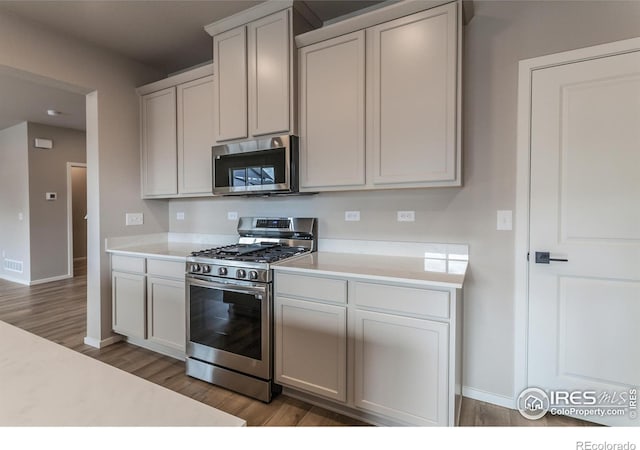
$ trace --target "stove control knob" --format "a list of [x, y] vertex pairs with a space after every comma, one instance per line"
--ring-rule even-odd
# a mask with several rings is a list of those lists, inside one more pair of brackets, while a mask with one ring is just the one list
[[198, 264], [193, 264], [191, 267], [191, 271], [194, 272], [199, 272], [200, 270], [200, 265]]
[[257, 271], [250, 271], [249, 274], [249, 278], [252, 280], [256, 280], [258, 279], [258, 275]]
[[246, 276], [246, 271], [243, 269], [238, 269], [236, 272], [236, 277], [239, 278], [245, 278]]
[[206, 274], [211, 272], [211, 266], [207, 265], [203, 265], [202, 268], [202, 272]]
[[228, 272], [226, 267], [220, 267], [218, 270], [218, 274], [221, 276], [226, 276]]

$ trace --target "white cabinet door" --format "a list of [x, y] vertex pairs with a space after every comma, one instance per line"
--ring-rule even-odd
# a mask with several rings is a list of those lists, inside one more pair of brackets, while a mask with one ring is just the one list
[[248, 63], [250, 133], [254, 136], [279, 133], [288, 131], [290, 127], [290, 77], [291, 65], [290, 58], [291, 46], [289, 10], [284, 10], [248, 24], [248, 45], [249, 65]]
[[177, 89], [178, 151], [178, 194], [204, 194], [212, 192], [211, 156], [211, 148], [214, 142], [212, 130], [214, 117], [213, 112], [213, 75], [179, 85]]
[[[640, 50], [610, 56], [597, 54], [587, 59], [534, 71], [532, 76], [531, 103], [530, 263], [529, 267], [528, 384], [548, 390], [595, 391], [596, 395], [616, 393], [625, 395], [640, 384], [640, 257], [640, 179], [637, 174], [640, 163]], [[578, 415], [581, 418], [613, 426], [639, 425], [628, 413], [616, 416]], [[535, 252], [549, 252], [552, 258], [569, 260], [564, 262], [536, 263]]]
[[113, 330], [124, 335], [145, 338], [145, 275], [123, 273], [114, 271], [112, 273], [112, 314]]
[[342, 402], [346, 401], [346, 307], [336, 306], [281, 297], [275, 297], [275, 376], [277, 382]]
[[359, 31], [306, 47], [299, 50], [300, 69], [300, 81], [301, 187], [311, 189], [356, 187], [365, 185], [365, 31]]
[[149, 276], [147, 280], [147, 315], [148, 339], [162, 345], [184, 351], [186, 338], [185, 329], [185, 285], [184, 281], [171, 280]]
[[448, 182], [453, 185], [457, 176], [457, 119], [456, 97], [457, 87], [457, 23], [456, 4], [454, 3], [395, 20], [367, 29], [368, 83], [367, 113], [370, 121], [367, 126], [368, 146], [373, 158], [373, 185], [398, 184], [423, 184], [433, 182]]
[[355, 309], [354, 317], [355, 324], [353, 338], [355, 342], [354, 399], [356, 407], [396, 419], [411, 425], [447, 425], [448, 417], [448, 353], [449, 343], [448, 324], [433, 321], [410, 318]]
[[142, 164], [143, 170], [142, 191], [143, 197], [171, 195], [177, 194], [177, 168], [176, 145], [176, 89], [173, 87], [149, 94], [141, 97], [142, 119], [141, 127], [142, 133]]
[[245, 138], [248, 136], [247, 131], [247, 62], [246, 27], [242, 26], [213, 37], [214, 48], [214, 75], [216, 79], [214, 93], [214, 136], [216, 141], [221, 141]]

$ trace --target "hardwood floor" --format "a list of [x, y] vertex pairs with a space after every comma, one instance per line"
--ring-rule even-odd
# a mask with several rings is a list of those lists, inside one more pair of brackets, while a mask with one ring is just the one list
[[[102, 349], [96, 349], [83, 343], [86, 330], [86, 269], [82, 263], [77, 263], [75, 270], [76, 276], [72, 279], [28, 287], [0, 280], [0, 319], [30, 332], [204, 403], [244, 419], [249, 426], [360, 426], [368, 424], [284, 395], [277, 396], [269, 405], [187, 376], [182, 362], [124, 342], [120, 342]], [[556, 416], [548, 416], [536, 421], [526, 420], [516, 411], [470, 399], [463, 398], [460, 426], [581, 426], [594, 424], [574, 419]]]

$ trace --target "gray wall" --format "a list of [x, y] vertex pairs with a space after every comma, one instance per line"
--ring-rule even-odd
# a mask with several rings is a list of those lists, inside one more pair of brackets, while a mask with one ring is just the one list
[[86, 258], [87, 252], [86, 244], [87, 240], [86, 212], [87, 208], [86, 175], [86, 167], [71, 167], [72, 187], [72, 205], [73, 259]]
[[[511, 2], [475, 1], [475, 16], [465, 29], [464, 76], [464, 187], [424, 190], [321, 194], [313, 197], [273, 199], [231, 199], [171, 200], [170, 205], [170, 231], [235, 234], [235, 223], [226, 220], [226, 211], [237, 211], [241, 215], [309, 215], [320, 217], [320, 237], [331, 238], [413, 240], [470, 244], [470, 267], [465, 286], [464, 335], [464, 384], [477, 396], [489, 395], [493, 400], [509, 403], [514, 397], [514, 330], [513, 263], [514, 237], [512, 232], [496, 231], [496, 209], [514, 209], [518, 60], [640, 36], [640, 2]], [[416, 223], [395, 223], [395, 210], [416, 210]], [[343, 222], [344, 210], [361, 210], [361, 222]], [[180, 211], [186, 213], [186, 221], [175, 221], [175, 214]]]
[[[67, 162], [86, 163], [86, 132], [34, 123], [28, 123], [28, 129], [30, 236], [31, 260], [31, 281], [35, 281], [68, 275], [67, 200]], [[35, 138], [52, 139], [54, 144], [51, 150], [35, 149], [34, 144]], [[44, 197], [47, 192], [57, 192], [57, 201], [47, 201]]]
[[[27, 123], [23, 122], [7, 129], [0, 131], [0, 277], [27, 283], [30, 279], [29, 230], [28, 166], [27, 147]], [[4, 270], [4, 258], [23, 262], [23, 274]], [[23, 219], [19, 221], [19, 214], [23, 214]]]
[[[87, 94], [88, 236], [88, 265], [87, 338], [94, 346], [111, 336], [111, 287], [108, 255], [103, 251], [106, 237], [161, 232], [168, 229], [167, 202], [145, 202], [140, 199], [139, 109], [136, 87], [161, 78], [162, 73], [105, 50], [53, 32], [42, 25], [27, 21], [2, 11], [0, 15], [0, 69], [83, 94]], [[144, 212], [145, 222], [143, 226], [125, 228], [124, 212]]]

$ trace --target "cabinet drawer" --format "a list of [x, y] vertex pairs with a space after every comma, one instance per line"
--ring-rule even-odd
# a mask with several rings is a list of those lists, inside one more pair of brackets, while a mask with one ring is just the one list
[[163, 260], [147, 259], [147, 273], [151, 275], [174, 278], [183, 279], [185, 275], [185, 262]]
[[277, 294], [327, 302], [346, 304], [347, 298], [347, 281], [338, 279], [279, 273], [276, 276], [276, 281], [275, 286]]
[[449, 292], [443, 291], [386, 285], [380, 284], [357, 282], [351, 282], [350, 299], [358, 306], [368, 307], [412, 315], [449, 318], [449, 309], [450, 299]]
[[112, 266], [112, 270], [122, 272], [145, 273], [145, 259], [143, 258], [123, 256], [121, 255], [112, 255], [111, 260]]

